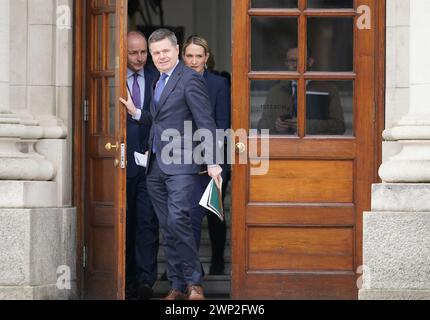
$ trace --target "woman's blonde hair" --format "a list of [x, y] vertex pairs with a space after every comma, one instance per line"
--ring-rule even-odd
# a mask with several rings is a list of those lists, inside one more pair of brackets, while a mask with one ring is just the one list
[[207, 55], [211, 53], [210, 50], [208, 43], [205, 39], [196, 35], [192, 35], [188, 37], [183, 46], [182, 53], [184, 56], [187, 47], [192, 44], [197, 45], [203, 47], [206, 55]]

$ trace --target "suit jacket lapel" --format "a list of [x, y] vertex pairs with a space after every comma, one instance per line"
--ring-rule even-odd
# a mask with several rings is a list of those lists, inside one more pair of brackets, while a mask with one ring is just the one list
[[183, 63], [179, 61], [179, 63], [171, 75], [163, 91], [158, 104], [155, 107], [155, 113], [154, 118], [156, 117], [165, 103], [168, 97], [175, 87], [180, 78], [182, 71], [183, 67]]

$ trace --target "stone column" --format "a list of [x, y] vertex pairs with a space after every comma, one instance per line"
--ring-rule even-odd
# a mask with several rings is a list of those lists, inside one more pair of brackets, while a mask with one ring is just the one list
[[[67, 150], [67, 129], [61, 120], [56, 117], [57, 107], [63, 114], [72, 110], [70, 100], [71, 85], [57, 95], [55, 88], [71, 84], [56, 83], [54, 77], [72, 79], [71, 67], [72, 55], [65, 56], [60, 49], [67, 43], [67, 48], [72, 46], [71, 37], [60, 35], [54, 39], [53, 34], [57, 35], [56, 17], [58, 7], [65, 6], [72, 8], [72, 0], [0, 0], [0, 299], [68, 299], [76, 297], [76, 209], [71, 206], [71, 174], [70, 155]], [[53, 69], [61, 61], [62, 68]], [[60, 48], [54, 48], [54, 44], [58, 44]], [[57, 41], [61, 37], [62, 42]]]
[[414, 0], [409, 2], [410, 16], [409, 49], [409, 112], [393, 127], [386, 130], [383, 135], [386, 141], [397, 141], [402, 147], [400, 152], [381, 165], [379, 173], [384, 183], [372, 186], [372, 211], [364, 214], [363, 237], [363, 262], [364, 266], [363, 287], [360, 291], [360, 299], [430, 299], [430, 102], [430, 60], [428, 56], [430, 44], [427, 40], [430, 20], [430, 0]]
[[0, 0], [0, 113], [9, 110], [9, 54], [9, 27], [10, 23], [9, 18], [9, 0]]

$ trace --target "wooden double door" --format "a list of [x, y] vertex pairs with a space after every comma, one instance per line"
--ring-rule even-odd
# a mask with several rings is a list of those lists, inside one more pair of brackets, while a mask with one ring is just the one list
[[[235, 133], [246, 132], [245, 137], [237, 135], [232, 141], [236, 156], [232, 169], [232, 284], [231, 293], [233, 298], [304, 299], [309, 298], [357, 299], [357, 271], [362, 262], [362, 213], [370, 207], [370, 187], [375, 178], [378, 155], [375, 145], [378, 120], [377, 72], [378, 68], [378, 10], [384, 9], [380, 1], [366, 0], [232, 0], [232, 128]], [[76, 106], [89, 106], [75, 113], [75, 199], [80, 212], [80, 226], [79, 245], [85, 267], [81, 274], [83, 298], [92, 299], [123, 299], [125, 276], [125, 236], [126, 194], [125, 133], [126, 115], [118, 100], [119, 96], [125, 96], [127, 0], [92, 0], [75, 2], [77, 31], [76, 41], [87, 44], [76, 48], [77, 76], [75, 87]]]

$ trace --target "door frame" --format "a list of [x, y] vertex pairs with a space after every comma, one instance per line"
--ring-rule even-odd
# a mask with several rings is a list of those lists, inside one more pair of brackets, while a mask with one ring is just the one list
[[85, 185], [85, 138], [84, 111], [83, 109], [85, 97], [85, 80], [86, 58], [85, 52], [86, 38], [85, 32], [86, 22], [86, 9], [85, 0], [77, 0], [72, 3], [74, 3], [73, 46], [73, 99], [73, 166], [72, 182], [73, 188], [73, 204], [76, 208], [77, 212], [76, 245], [76, 271], [78, 295], [79, 299], [83, 299], [83, 281], [84, 277], [83, 262], [84, 232], [85, 232], [84, 217], [85, 199], [84, 195]]
[[[83, 253], [85, 222], [84, 217], [85, 199], [84, 195], [85, 175], [85, 162], [84, 160], [85, 140], [83, 105], [85, 97], [85, 70], [86, 66], [85, 51], [86, 36], [85, 32], [86, 16], [86, 9], [85, 0], [75, 0], [73, 4], [73, 91], [72, 97], [73, 113], [73, 153], [72, 157], [73, 165], [72, 185], [73, 193], [73, 205], [77, 211], [76, 246], [76, 270], [78, 294], [79, 298], [83, 298]], [[386, 45], [386, 0], [379, 0], [376, 7], [377, 11], [373, 16], [378, 21], [374, 24], [378, 29], [375, 39], [377, 51], [376, 55], [375, 64], [375, 125], [374, 145], [375, 149], [374, 170], [374, 182], [380, 182], [378, 171], [379, 167], [382, 162], [382, 133], [385, 127], [385, 87], [386, 67], [385, 63]], [[234, 78], [234, 71], [238, 64], [233, 62], [243, 60], [234, 49], [234, 33], [232, 29], [232, 65], [233, 67], [232, 73]], [[232, 241], [235, 241], [236, 230], [232, 229]], [[237, 17], [232, 16], [232, 23], [242, 23], [239, 21], [234, 22]], [[236, 0], [231, 0], [231, 6], [234, 8]], [[232, 278], [232, 284], [236, 280]], [[231, 268], [235, 268], [234, 263]], [[232, 177], [234, 180], [234, 171]], [[233, 93], [234, 87], [231, 88]]]

